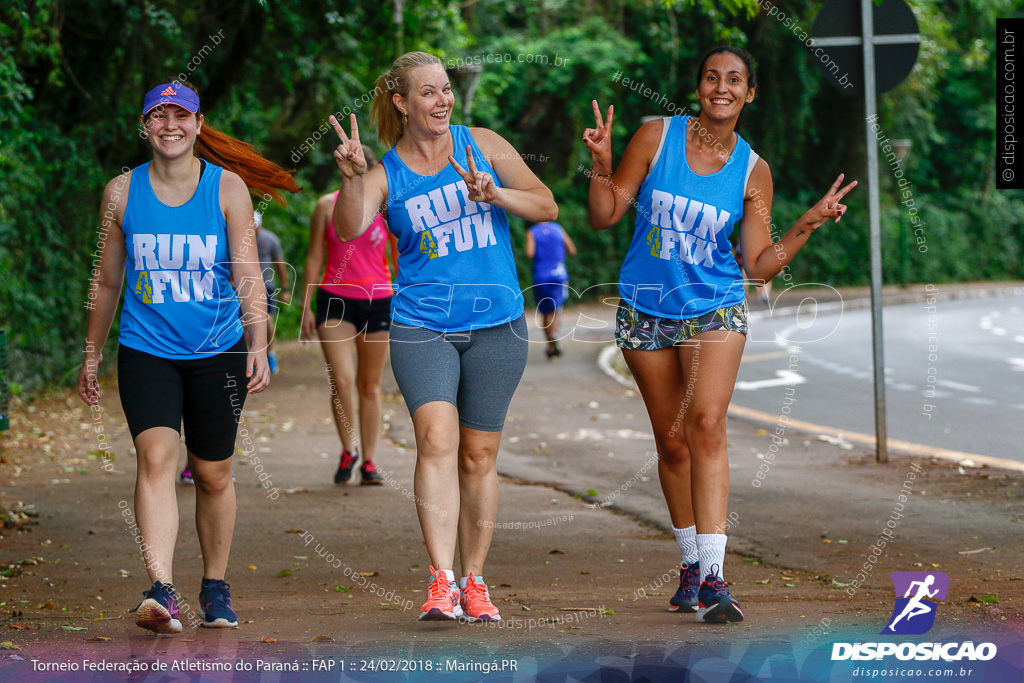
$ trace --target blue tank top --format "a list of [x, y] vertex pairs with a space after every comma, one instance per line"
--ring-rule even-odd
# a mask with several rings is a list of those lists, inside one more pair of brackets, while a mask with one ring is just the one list
[[[388, 182], [387, 222], [389, 230], [398, 238], [399, 271], [393, 285], [395, 292], [391, 305], [391, 318], [398, 322], [444, 332], [454, 332], [493, 327], [518, 318], [523, 314], [523, 297], [520, 290], [510, 241], [508, 221], [503, 210], [488, 204], [469, 201], [466, 183], [450, 164], [434, 176], [422, 176], [410, 170], [392, 148], [382, 159]], [[501, 186], [497, 176], [465, 126], [452, 125], [450, 129], [454, 144], [454, 159], [467, 169], [466, 144], [471, 146], [477, 170], [492, 174], [496, 185]]]
[[568, 283], [568, 275], [565, 263], [565, 245], [561, 226], [553, 222], [545, 222], [533, 226], [529, 229], [533, 236], [536, 248], [533, 264], [533, 277], [534, 283]]
[[236, 344], [244, 332], [239, 317], [239, 302], [230, 281], [230, 254], [224, 217], [218, 200], [222, 168], [208, 164], [192, 197], [182, 206], [169, 207], [157, 198], [149, 182], [149, 162], [133, 169], [122, 227], [127, 254], [126, 265], [127, 286], [120, 321], [119, 343], [136, 350], [174, 360], [202, 358], [221, 353]]
[[745, 298], [741, 272], [731, 252], [730, 234], [741, 217], [751, 148], [737, 133], [735, 147], [723, 168], [709, 175], [698, 175], [691, 170], [686, 157], [686, 126], [690, 116], [666, 118], [664, 125], [668, 126], [654, 164], [639, 190], [634, 234], [620, 273], [619, 292], [629, 305], [649, 315], [677, 319], [697, 317], [720, 308], [740, 304]]

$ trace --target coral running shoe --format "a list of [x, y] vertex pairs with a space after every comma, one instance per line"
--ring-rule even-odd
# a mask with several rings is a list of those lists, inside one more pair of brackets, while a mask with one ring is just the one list
[[738, 622], [742, 621], [744, 617], [738, 602], [730, 596], [728, 585], [724, 580], [717, 575], [717, 569], [712, 567], [716, 574], [709, 574], [701, 584], [698, 593], [698, 601], [699, 605], [696, 618], [697, 622], [713, 623]]
[[695, 613], [698, 609], [698, 591], [701, 583], [699, 572], [699, 562], [695, 561], [691, 563], [682, 563], [680, 569], [680, 582], [679, 587], [675, 594], [670, 600], [669, 611], [680, 613]]
[[179, 614], [177, 597], [172, 585], [156, 581], [152, 588], [144, 592], [145, 597], [136, 610], [136, 626], [158, 633], [180, 633], [183, 628], [178, 618]]
[[460, 603], [464, 613], [466, 621], [472, 622], [483, 621], [481, 622], [500, 621], [501, 617], [497, 609], [490, 600], [487, 586], [483, 583], [476, 580], [472, 572], [468, 578], [466, 588], [461, 591]]
[[341, 484], [347, 483], [351, 480], [354, 466], [358, 459], [358, 453], [351, 453], [343, 449], [340, 459], [339, 466], [334, 478], [334, 484]]
[[460, 592], [456, 583], [448, 580], [446, 574], [430, 565], [430, 571], [434, 578], [428, 585], [428, 599], [421, 608], [419, 620], [428, 621], [444, 621], [457, 619], [463, 615], [463, 611], [460, 605]]
[[375, 464], [372, 462], [364, 462], [360, 469], [361, 475], [361, 485], [383, 485], [384, 481], [378, 472]]
[[203, 577], [201, 584], [201, 589], [199, 597], [199, 613], [204, 620], [200, 625], [210, 628], [226, 628], [238, 626], [237, 617], [232, 608], [229, 584], [222, 580], [213, 580]]

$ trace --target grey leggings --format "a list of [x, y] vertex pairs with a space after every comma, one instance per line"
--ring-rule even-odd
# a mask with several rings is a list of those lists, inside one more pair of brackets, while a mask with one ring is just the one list
[[510, 402], [524, 371], [528, 355], [528, 332], [524, 315], [515, 320], [495, 327], [463, 332], [444, 333], [393, 322], [390, 337], [390, 354], [394, 374], [411, 416], [420, 406], [433, 401], [447, 401], [457, 407], [460, 425], [483, 431], [502, 431]]

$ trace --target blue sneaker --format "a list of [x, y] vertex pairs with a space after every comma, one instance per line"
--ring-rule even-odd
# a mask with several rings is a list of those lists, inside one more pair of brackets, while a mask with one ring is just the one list
[[743, 615], [739, 603], [730, 596], [728, 584], [716, 574], [709, 574], [701, 584], [698, 591], [698, 607], [696, 621], [701, 622], [712, 623], [739, 622], [743, 620]]
[[698, 608], [698, 590], [701, 583], [699, 572], [699, 562], [695, 561], [691, 563], [682, 563], [680, 570], [680, 585], [674, 596], [670, 600], [669, 611], [681, 613], [696, 613]]
[[199, 599], [199, 614], [203, 619], [202, 626], [210, 628], [221, 628], [234, 627], [238, 625], [236, 613], [232, 610], [229, 586], [224, 580], [214, 580], [203, 578], [201, 584], [201, 589]]
[[269, 369], [272, 374], [277, 374], [279, 370], [278, 360], [277, 359], [276, 352], [272, 351], [268, 353], [268, 363]]
[[136, 610], [136, 625], [157, 633], [180, 633], [182, 629], [181, 623], [178, 618], [179, 614], [177, 597], [172, 585], [156, 581], [152, 588], [144, 592], [145, 597]]

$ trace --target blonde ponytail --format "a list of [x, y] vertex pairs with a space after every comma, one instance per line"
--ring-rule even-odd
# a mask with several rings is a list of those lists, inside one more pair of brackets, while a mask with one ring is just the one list
[[379, 75], [375, 83], [374, 98], [371, 110], [371, 117], [380, 141], [385, 148], [392, 149], [402, 136], [404, 127], [402, 114], [394, 104], [393, 95], [397, 93], [404, 97], [408, 96], [412, 88], [411, 73], [417, 67], [433, 64], [443, 64], [439, 58], [429, 53], [417, 51], [405, 53], [396, 59], [389, 70]]

